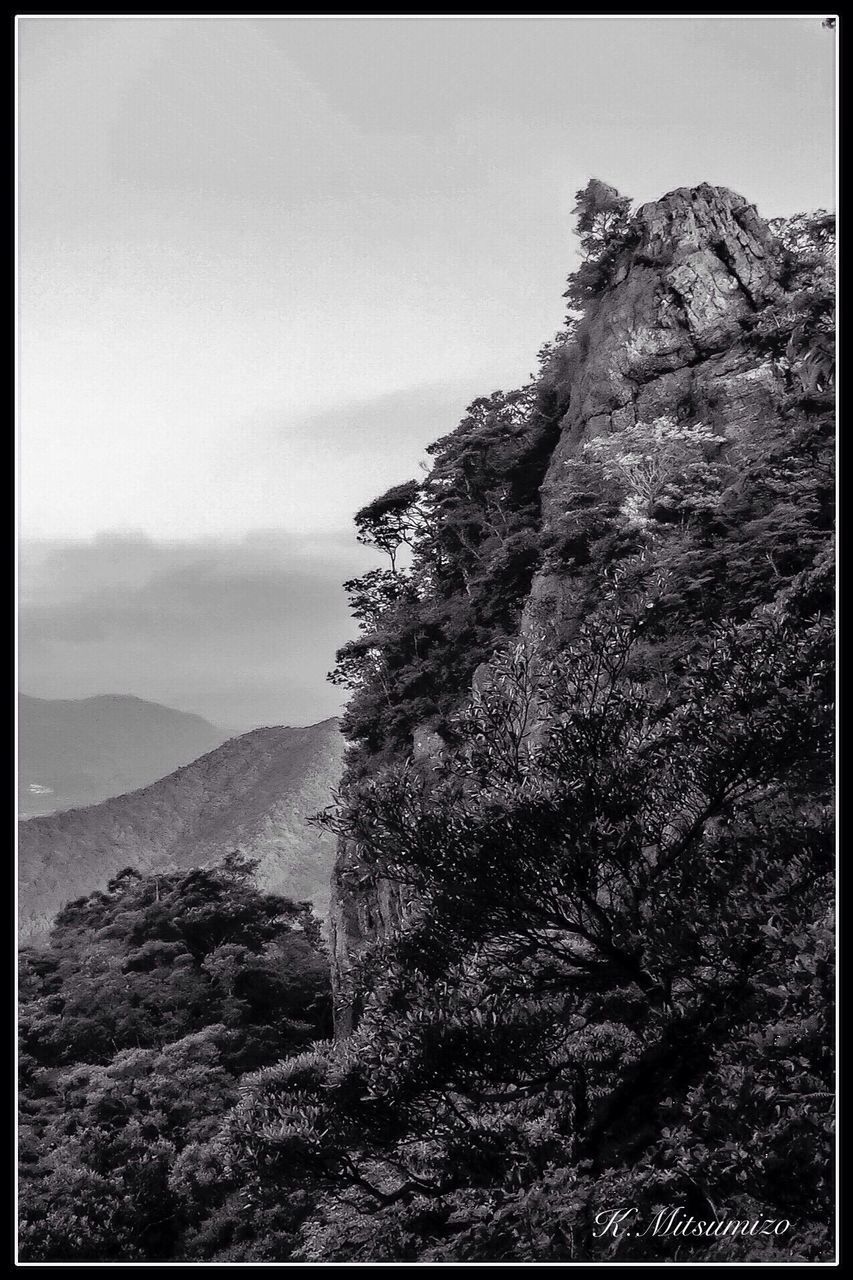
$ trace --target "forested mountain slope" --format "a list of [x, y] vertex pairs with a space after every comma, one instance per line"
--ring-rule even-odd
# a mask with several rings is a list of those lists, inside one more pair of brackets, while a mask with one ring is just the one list
[[[162, 1259], [184, 1254], [197, 1219], [183, 1191], [203, 1188], [207, 1177], [194, 1159], [238, 1098], [240, 1074], [300, 1050], [328, 1031], [330, 1016], [327, 967], [316, 918], [303, 905], [257, 890], [251, 863], [231, 855], [215, 866], [147, 875], [126, 869], [97, 892], [62, 909], [46, 947], [22, 948], [20, 957], [19, 1022], [21, 1257], [97, 1261]], [[211, 1187], [219, 1221], [209, 1223], [214, 1243], [230, 1221], [238, 1230], [243, 1211], [240, 1195], [229, 1187], [222, 1198]]]
[[228, 736], [203, 718], [131, 696], [105, 695], [75, 700], [35, 698], [21, 693], [18, 700], [18, 739], [19, 813], [23, 818], [98, 803], [110, 797], [146, 786], [219, 745]]
[[239, 850], [258, 860], [257, 879], [261, 887], [313, 902], [322, 914], [327, 910], [333, 843], [329, 834], [309, 827], [306, 820], [327, 804], [340, 775], [343, 744], [335, 718], [305, 728], [267, 727], [237, 737], [148, 787], [91, 807], [31, 819], [20, 824], [19, 853], [20, 926], [23, 937], [43, 931], [59, 908], [69, 899], [101, 887], [127, 865], [144, 872], [194, 866]]

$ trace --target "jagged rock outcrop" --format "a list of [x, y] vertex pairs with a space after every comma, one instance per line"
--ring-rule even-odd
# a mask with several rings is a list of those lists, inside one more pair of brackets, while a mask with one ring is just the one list
[[[564, 467], [585, 440], [668, 415], [700, 421], [725, 438], [743, 437], [777, 411], [784, 386], [772, 362], [757, 360], [755, 348], [744, 339], [749, 318], [780, 291], [773, 272], [771, 231], [752, 205], [731, 191], [704, 184], [696, 188], [682, 188], [638, 209], [635, 220], [639, 240], [617, 265], [612, 284], [583, 321], [575, 345], [556, 354], [551, 374], [564, 409], [558, 441], [542, 489], [542, 532], [544, 538], [565, 507]], [[562, 617], [568, 626], [572, 595], [570, 581], [543, 570], [534, 579], [523, 625], [545, 612]]]
[[[566, 508], [565, 466], [585, 440], [666, 415], [706, 425], [726, 440], [742, 438], [778, 414], [785, 387], [780, 371], [757, 354], [747, 335], [750, 318], [781, 292], [776, 279], [772, 232], [750, 203], [730, 190], [703, 184], [694, 188], [681, 188], [639, 209], [632, 220], [631, 239], [615, 263], [607, 289], [592, 303], [571, 342], [556, 350], [543, 374], [557, 408], [560, 430], [541, 491], [541, 536], [544, 542]], [[359, 864], [353, 848], [341, 846], [334, 872], [330, 923], [339, 1034], [347, 1034], [352, 1018], [344, 981], [354, 958], [369, 939], [384, 936], [399, 921], [399, 898], [396, 889]], [[535, 574], [522, 621], [523, 631], [544, 614], [562, 621], [564, 632], [571, 627], [574, 600], [572, 580], [547, 567]], [[412, 753], [424, 758], [441, 745], [421, 733]]]

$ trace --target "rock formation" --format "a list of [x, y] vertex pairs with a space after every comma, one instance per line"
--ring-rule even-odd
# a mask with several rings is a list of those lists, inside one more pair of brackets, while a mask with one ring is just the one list
[[[728, 441], [746, 437], [777, 414], [785, 390], [783, 373], [747, 340], [750, 318], [780, 295], [772, 232], [750, 203], [730, 190], [704, 185], [679, 189], [639, 209], [633, 217], [631, 239], [615, 262], [608, 287], [591, 303], [571, 340], [555, 350], [541, 374], [551, 393], [560, 428], [541, 491], [541, 537], [544, 541], [566, 505], [565, 467], [584, 441], [667, 415], [681, 421], [700, 422]], [[397, 890], [359, 865], [354, 850], [342, 845], [333, 875], [331, 926], [338, 1032], [346, 1035], [352, 1022], [344, 980], [355, 956], [367, 941], [385, 935], [400, 918]], [[535, 573], [521, 628], [544, 612], [571, 626], [572, 579], [546, 567]], [[441, 748], [435, 734], [418, 732], [412, 754], [423, 759]]]

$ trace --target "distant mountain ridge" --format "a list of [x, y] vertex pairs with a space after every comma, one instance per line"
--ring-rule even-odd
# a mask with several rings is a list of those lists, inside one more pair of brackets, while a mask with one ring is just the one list
[[76, 700], [37, 698], [21, 693], [18, 700], [19, 749], [18, 798], [20, 816], [28, 817], [92, 804], [149, 785], [221, 744], [229, 734], [197, 715], [128, 695], [102, 695]]
[[145, 871], [203, 864], [238, 849], [259, 860], [257, 881], [264, 888], [300, 900], [311, 900], [322, 915], [327, 911], [335, 841], [331, 836], [308, 826], [306, 819], [327, 805], [340, 777], [344, 744], [335, 718], [302, 728], [277, 727], [257, 729], [228, 741], [149, 786], [93, 806], [22, 820], [19, 825], [19, 921], [22, 938], [45, 932], [57, 911], [68, 901], [101, 888], [116, 872], [129, 865]]

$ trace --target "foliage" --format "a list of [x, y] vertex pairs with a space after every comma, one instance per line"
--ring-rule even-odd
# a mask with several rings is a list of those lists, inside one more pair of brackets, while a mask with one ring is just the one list
[[682, 520], [696, 511], [713, 511], [719, 502], [720, 484], [719, 469], [713, 466], [713, 458], [726, 439], [700, 423], [678, 423], [670, 416], [661, 416], [649, 424], [638, 422], [627, 427], [616, 436], [596, 437], [584, 444], [582, 453], [601, 464], [606, 479], [617, 481], [626, 492], [621, 510], [628, 523], [643, 528], [653, 519], [665, 520], [671, 513]]
[[[536, 536], [540, 484], [554, 436], [554, 423], [533, 386], [509, 393], [497, 392], [474, 401], [456, 430], [429, 447], [434, 464], [420, 485], [400, 486], [359, 512], [361, 535], [389, 554], [390, 569], [374, 570], [345, 584], [362, 634], [339, 651], [332, 679], [354, 691], [342, 728], [372, 755], [385, 744], [404, 745], [420, 723], [442, 723], [464, 694], [480, 654], [506, 638], [515, 627], [539, 554]], [[411, 547], [411, 564], [403, 571], [395, 555], [403, 540]], [[393, 513], [393, 530], [388, 532], [388, 507]]]
[[307, 905], [260, 893], [252, 883], [253, 864], [233, 855], [216, 867], [143, 877], [131, 868], [112, 879], [106, 890], [72, 902], [59, 914], [47, 948], [22, 950], [20, 987], [21, 1087], [22, 1250], [26, 1259], [139, 1260], [174, 1256], [187, 1224], [188, 1210], [170, 1181], [180, 1154], [215, 1137], [222, 1116], [236, 1099], [238, 1075], [297, 1049], [329, 1030], [327, 963], [319, 940], [319, 925]]
[[418, 526], [418, 508], [419, 486], [414, 480], [392, 488], [357, 512], [355, 519], [358, 541], [365, 545], [375, 547], [389, 556], [392, 574], [396, 572], [396, 556], [401, 545], [411, 545]]
[[573, 211], [576, 217], [576, 230], [581, 244], [582, 258], [580, 266], [568, 279], [568, 288], [564, 295], [569, 301], [569, 326], [581, 315], [591, 299], [599, 295], [608, 286], [615, 262], [624, 249], [633, 243], [633, 230], [631, 224], [631, 199], [620, 195], [616, 188], [592, 177], [585, 188], [576, 193], [577, 203]]
[[[345, 1047], [320, 1049], [252, 1077], [235, 1114], [235, 1154], [259, 1194], [312, 1184], [336, 1193], [382, 1223], [364, 1239], [358, 1213], [322, 1246], [347, 1259], [562, 1260], [691, 1256], [685, 1240], [659, 1237], [652, 1247], [594, 1236], [595, 1213], [615, 1204], [632, 1204], [651, 1221], [661, 1203], [694, 1205], [702, 1217], [787, 1217], [812, 1237], [811, 1257], [825, 1256], [831, 1190], [827, 1178], [831, 1084], [830, 872], [831, 626], [814, 606], [817, 570], [744, 621], [715, 626], [681, 672], [667, 680], [639, 682], [629, 673], [651, 627], [649, 592], [626, 590], [619, 574], [571, 647], [556, 652], [516, 649], [494, 663], [494, 674], [460, 717], [458, 752], [429, 774], [405, 764], [369, 780], [337, 815], [336, 826], [383, 875], [400, 883], [409, 910], [398, 936], [376, 948], [359, 973], [365, 1013]], [[727, 1237], [712, 1246], [711, 1257], [736, 1260], [747, 1246]], [[796, 1177], [788, 1164], [791, 1144], [798, 1153]]]
[[800, 214], [788, 219], [776, 219], [770, 224], [776, 235], [777, 276], [784, 292], [779, 300], [771, 301], [756, 317], [752, 332], [759, 348], [775, 357], [778, 367], [784, 371], [791, 387], [805, 402], [830, 403], [829, 394], [835, 379], [834, 313], [835, 309], [835, 219], [823, 209], [811, 214]]
[[[464, 618], [488, 619], [488, 597], [478, 595], [507, 531], [531, 544], [571, 598], [570, 642], [531, 609], [524, 644], [480, 632], [476, 689], [460, 713], [444, 712], [442, 757], [428, 766], [402, 759], [408, 736], [379, 725], [329, 824], [356, 855], [349, 872], [395, 885], [403, 917], [397, 931], [363, 950], [348, 978], [361, 1018], [346, 1045], [325, 1046], [248, 1078], [230, 1124], [231, 1155], [258, 1205], [309, 1187], [316, 1207], [302, 1225], [294, 1256], [316, 1261], [815, 1261], [832, 1256], [832, 611], [831, 220], [820, 214], [777, 226], [777, 293], [752, 322], [750, 340], [776, 363], [790, 391], [781, 413], [728, 440], [700, 421], [663, 417], [586, 441], [562, 466], [563, 513], [542, 540], [535, 499], [514, 504], [501, 465], [520, 471], [512, 405], [494, 398], [435, 448], [438, 460], [420, 490], [425, 527], [414, 541], [412, 595], [374, 614], [368, 639], [376, 662], [387, 665], [407, 628], [440, 598]], [[578, 309], [605, 290], [633, 234], [628, 201], [595, 181], [577, 196], [584, 261], [567, 294]], [[673, 1204], [700, 1220], [791, 1221], [796, 1235], [602, 1235], [595, 1215], [628, 1204], [647, 1222]], [[539, 355], [544, 378], [525, 392], [522, 433], [538, 421], [549, 444], [560, 407], [543, 399], [550, 364], [574, 341], [575, 317]], [[458, 708], [471, 675], [448, 664], [448, 703]], [[474, 631], [455, 631], [455, 646], [471, 653]], [[357, 697], [349, 711], [354, 732], [366, 705]], [[439, 672], [440, 644], [422, 662]]]
[[[564, 409], [544, 377], [512, 393], [499, 391], [472, 401], [456, 430], [428, 447], [434, 461], [423, 481], [396, 486], [361, 509], [355, 517], [358, 539], [388, 555], [390, 569], [372, 571], [345, 584], [362, 634], [339, 650], [331, 680], [353, 691], [342, 728], [358, 748], [350, 757], [350, 775], [357, 775], [366, 759], [407, 746], [416, 728], [424, 723], [450, 733], [449, 715], [464, 695], [479, 660], [513, 633], [542, 551], [539, 529], [540, 488]], [[577, 196], [577, 228], [585, 261], [569, 281], [569, 295], [580, 308], [604, 288], [615, 258], [631, 243], [630, 200], [595, 178]], [[538, 353], [543, 375], [554, 354], [572, 344], [577, 316], [557, 338]], [[403, 544], [411, 550], [411, 562], [404, 571], [397, 556]]]

